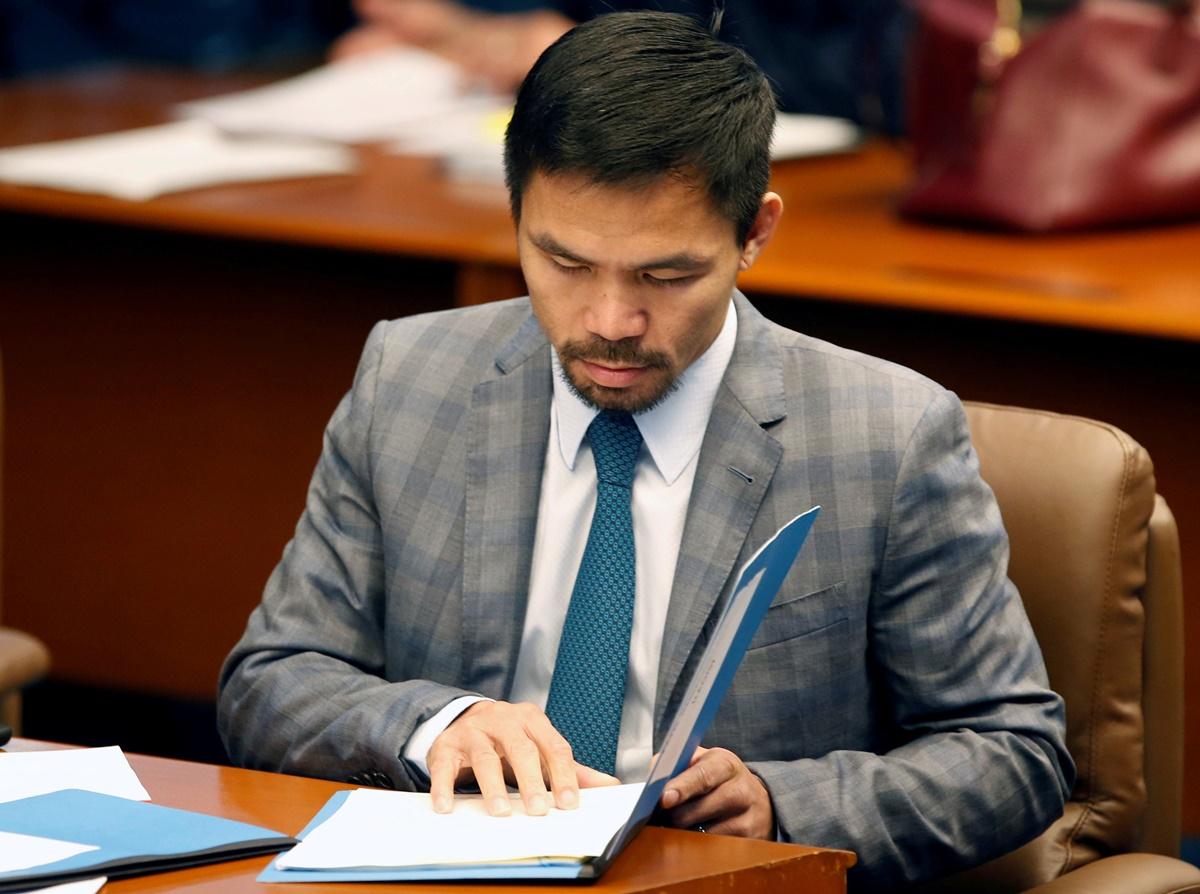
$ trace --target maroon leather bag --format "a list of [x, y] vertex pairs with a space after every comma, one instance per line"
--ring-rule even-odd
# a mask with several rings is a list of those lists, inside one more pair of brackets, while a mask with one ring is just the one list
[[910, 89], [910, 133], [915, 155], [916, 177], [901, 212], [914, 217], [968, 221], [1038, 232], [1174, 219], [1200, 215], [1200, 0], [1185, 0], [1170, 8], [1136, 0], [1086, 0], [1021, 45], [1019, 0], [961, 0], [916, 0], [920, 20], [913, 48]]

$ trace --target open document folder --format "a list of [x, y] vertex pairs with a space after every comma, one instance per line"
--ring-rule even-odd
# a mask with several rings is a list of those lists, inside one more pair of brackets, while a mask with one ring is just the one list
[[94, 792], [68, 789], [0, 804], [0, 892], [28, 890], [33, 887], [90, 878], [100, 875], [117, 878], [277, 852], [294, 843], [294, 839], [275, 831], [227, 819]]
[[258, 878], [264, 882], [513, 879], [591, 880], [599, 876], [652, 815], [667, 781], [682, 772], [714, 717], [752, 638], [805, 541], [820, 508], [815, 507], [787, 523], [743, 565], [731, 595], [703, 653], [645, 783], [582, 790], [580, 807], [572, 811], [551, 810], [547, 816], [527, 816], [515, 795], [511, 817], [488, 816], [480, 796], [458, 796], [452, 814], [436, 815], [427, 794], [362, 789], [336, 793], [300, 835], [301, 844], [276, 858]]

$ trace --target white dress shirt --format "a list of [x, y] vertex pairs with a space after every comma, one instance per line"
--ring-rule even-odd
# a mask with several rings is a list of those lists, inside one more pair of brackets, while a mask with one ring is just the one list
[[[626, 783], [645, 779], [653, 751], [653, 719], [661, 644], [679, 549], [699, 454], [715, 396], [732, 355], [737, 333], [736, 313], [731, 300], [722, 330], [709, 348], [680, 375], [677, 388], [658, 405], [634, 416], [644, 441], [636, 463], [632, 494], [636, 591], [625, 694], [616, 759], [617, 775]], [[585, 404], [565, 383], [557, 354], [552, 355], [554, 376], [550, 431], [543, 473], [526, 614], [510, 701], [546, 705], [562, 630], [577, 573], [582, 560], [596, 499], [596, 469], [585, 435], [598, 410]], [[481, 698], [468, 696], [456, 699], [419, 727], [405, 745], [403, 756], [427, 773], [425, 757], [434, 740], [463, 710]]]

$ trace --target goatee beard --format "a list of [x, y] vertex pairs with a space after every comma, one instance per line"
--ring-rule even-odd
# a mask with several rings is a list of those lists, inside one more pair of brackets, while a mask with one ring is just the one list
[[[678, 388], [678, 379], [668, 355], [661, 351], [643, 351], [630, 339], [615, 341], [595, 337], [586, 341], [569, 341], [556, 348], [560, 361], [563, 381], [576, 396], [587, 405], [600, 410], [616, 410], [634, 413], [645, 412], [658, 405]], [[665, 373], [658, 387], [648, 394], [636, 395], [627, 393], [625, 389], [607, 387], [591, 382], [577, 381], [568, 367], [571, 361], [589, 362], [608, 365], [634, 366]]]

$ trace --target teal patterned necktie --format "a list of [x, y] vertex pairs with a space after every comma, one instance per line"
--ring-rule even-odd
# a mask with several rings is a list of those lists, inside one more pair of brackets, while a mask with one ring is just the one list
[[624, 697], [635, 592], [635, 552], [631, 508], [631, 490], [635, 465], [642, 437], [630, 413], [602, 411], [593, 421], [587, 431], [597, 471], [597, 500], [588, 537], [565, 620], [545, 711], [555, 727], [571, 744], [576, 761], [615, 776], [615, 761]]

